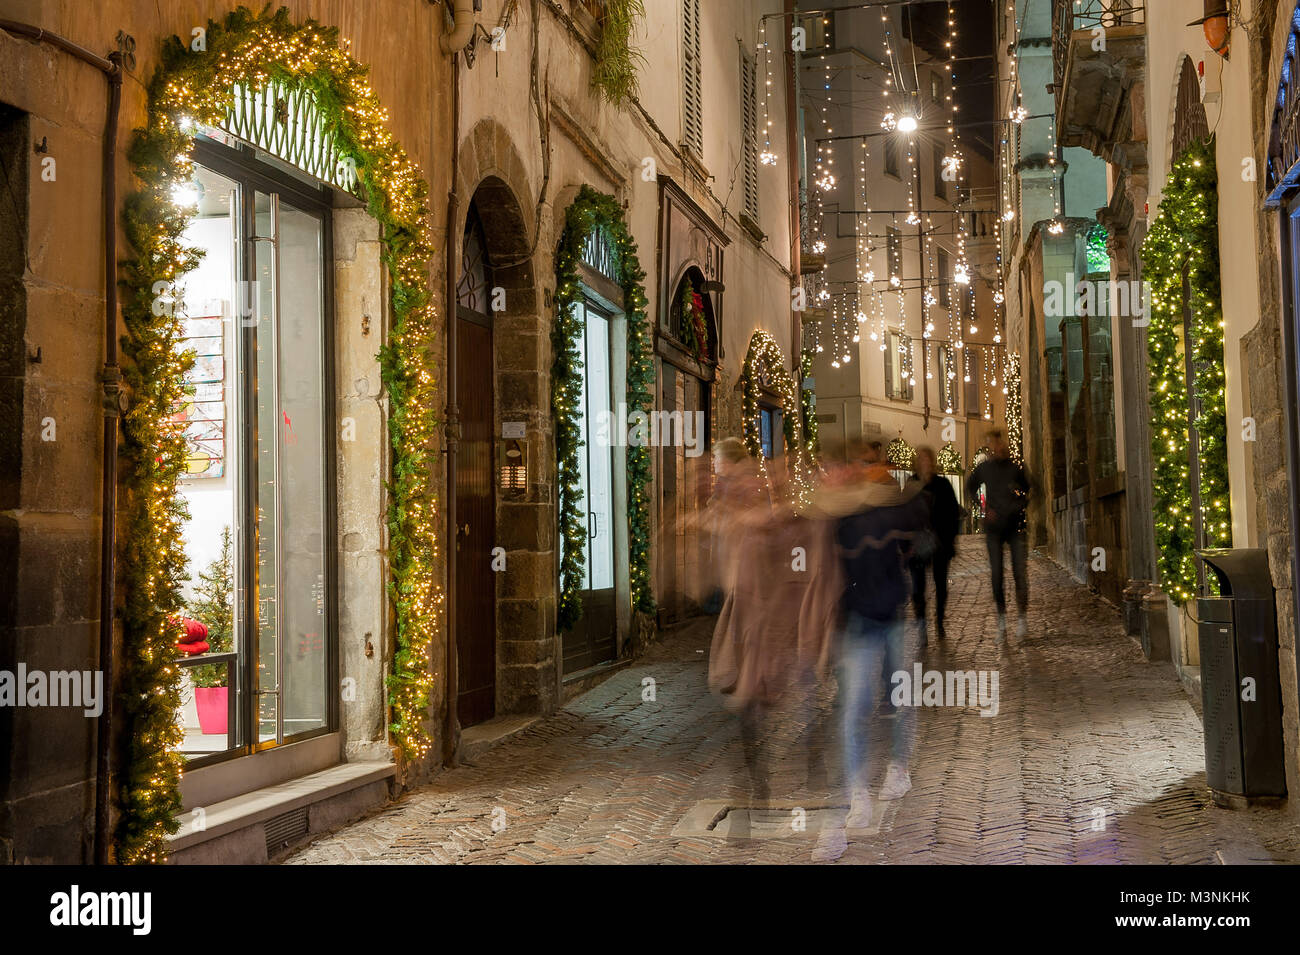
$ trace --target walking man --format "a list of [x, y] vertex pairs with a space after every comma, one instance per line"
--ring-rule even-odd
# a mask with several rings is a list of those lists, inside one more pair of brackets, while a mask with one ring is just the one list
[[[944, 618], [948, 592], [949, 565], [955, 554], [955, 542], [961, 521], [961, 509], [949, 480], [937, 472], [935, 453], [928, 447], [918, 447], [915, 456], [916, 470], [914, 478], [921, 483], [923, 496], [928, 505], [929, 523], [927, 531], [917, 535], [909, 564], [912, 574], [912, 599], [922, 644], [926, 644], [926, 587], [927, 567], [932, 571], [935, 587], [935, 620], [936, 640], [945, 640]], [[928, 532], [928, 543], [924, 548], [918, 545]]]
[[1027, 634], [1028, 581], [1025, 530], [1025, 513], [1030, 485], [1024, 469], [1011, 458], [1005, 435], [1000, 429], [989, 433], [990, 458], [983, 461], [973, 470], [967, 483], [968, 495], [974, 500], [981, 486], [985, 489], [985, 512], [984, 527], [991, 572], [991, 579], [998, 619], [996, 644], [1001, 645], [1006, 639], [1006, 607], [1003, 578], [1003, 545], [1010, 549], [1018, 612], [1017, 637], [1023, 639]]

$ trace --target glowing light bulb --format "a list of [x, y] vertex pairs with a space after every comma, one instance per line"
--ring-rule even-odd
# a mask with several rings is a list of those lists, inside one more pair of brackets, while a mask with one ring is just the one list
[[907, 133], [915, 132], [919, 125], [916, 117], [909, 115], [905, 115], [898, 119], [897, 126], [898, 130]]

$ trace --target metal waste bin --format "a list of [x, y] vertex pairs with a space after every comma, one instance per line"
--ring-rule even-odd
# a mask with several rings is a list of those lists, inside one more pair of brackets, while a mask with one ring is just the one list
[[1238, 807], [1257, 797], [1282, 797], [1286, 791], [1281, 696], [1278, 665], [1278, 640], [1274, 596], [1266, 549], [1238, 549], [1199, 550], [1197, 554], [1217, 576], [1221, 596], [1198, 598], [1199, 638], [1207, 780], [1217, 804]]

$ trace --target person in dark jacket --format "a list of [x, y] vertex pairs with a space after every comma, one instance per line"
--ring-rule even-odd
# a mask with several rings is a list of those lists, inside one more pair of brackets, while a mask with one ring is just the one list
[[[914, 532], [924, 524], [924, 508], [916, 481], [903, 490], [887, 473], [851, 486], [832, 488], [814, 496], [813, 510], [835, 518], [834, 538], [844, 576], [839, 629], [839, 694], [845, 781], [850, 807], [842, 826], [829, 826], [822, 831], [812, 858], [819, 861], [838, 858], [847, 845], [845, 830], [869, 827], [872, 817], [872, 801], [867, 787], [871, 778], [868, 748], [871, 733], [868, 724], [883, 684], [882, 676], [909, 671], [915, 656], [900, 612], [908, 597], [909, 588], [905, 560]], [[899, 799], [911, 788], [909, 768], [917, 715], [912, 707], [902, 707], [894, 720], [888, 764], [879, 796], [883, 800]]]
[[1026, 613], [1028, 605], [1027, 555], [1025, 535], [1025, 514], [1030, 486], [1024, 469], [1011, 458], [1004, 433], [996, 429], [989, 436], [990, 456], [973, 470], [967, 483], [968, 494], [975, 499], [982, 485], [985, 493], [984, 529], [991, 570], [991, 579], [998, 619], [997, 644], [1002, 644], [1006, 638], [1006, 622], [1002, 551], [1004, 546], [1010, 549], [1019, 618], [1016, 637], [1023, 638], [1027, 635]]
[[909, 563], [912, 576], [912, 601], [923, 645], [926, 641], [926, 570], [930, 567], [935, 587], [935, 622], [936, 640], [945, 640], [944, 617], [948, 593], [948, 576], [950, 564], [955, 554], [955, 542], [961, 519], [961, 509], [951, 483], [944, 475], [938, 474], [936, 457], [930, 447], [919, 447], [916, 451], [916, 470], [914, 477], [921, 485], [923, 498], [928, 507], [932, 551], [918, 546]]

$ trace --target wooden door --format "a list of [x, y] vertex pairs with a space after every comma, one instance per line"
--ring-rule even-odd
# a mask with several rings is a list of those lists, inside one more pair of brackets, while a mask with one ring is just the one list
[[495, 522], [493, 468], [493, 418], [492, 331], [484, 320], [461, 309], [457, 324], [458, 371], [457, 394], [461, 426], [455, 490], [457, 503], [455, 632], [458, 661], [457, 716], [462, 728], [490, 719], [495, 714], [495, 581], [491, 566]]

